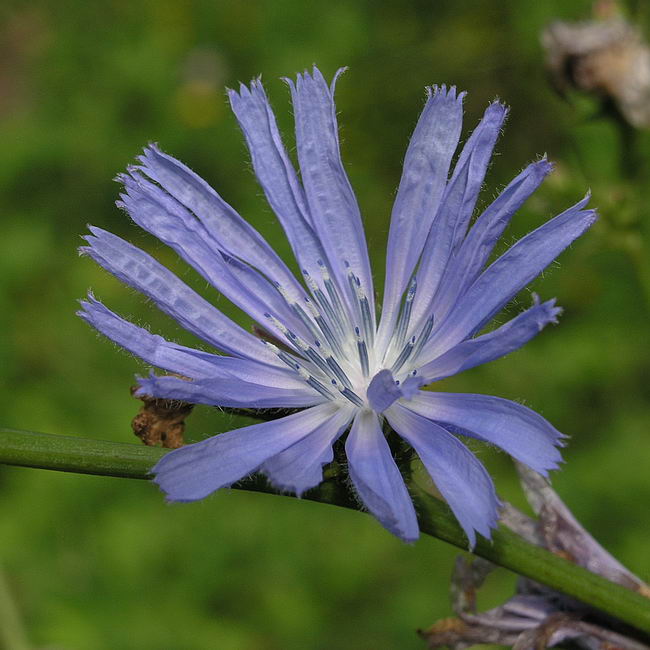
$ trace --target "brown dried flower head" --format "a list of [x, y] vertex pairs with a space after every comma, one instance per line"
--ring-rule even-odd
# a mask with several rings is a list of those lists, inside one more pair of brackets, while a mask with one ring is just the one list
[[590, 20], [574, 23], [558, 21], [549, 25], [542, 33], [541, 40], [546, 53], [546, 63], [554, 85], [563, 96], [572, 88], [598, 96], [614, 105], [623, 119], [633, 126], [639, 128], [650, 127], [650, 49], [636, 27], [619, 17], [609, 17], [604, 20]]

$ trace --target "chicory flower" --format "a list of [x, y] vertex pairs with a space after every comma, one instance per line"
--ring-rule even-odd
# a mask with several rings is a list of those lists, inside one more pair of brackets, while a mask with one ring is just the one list
[[378, 319], [370, 264], [360, 211], [340, 157], [333, 84], [328, 85], [318, 69], [289, 81], [295, 117], [299, 176], [286, 151], [260, 80], [228, 94], [250, 150], [253, 167], [268, 201], [283, 226], [303, 275], [297, 279], [268, 243], [198, 175], [154, 145], [146, 148], [138, 163], [120, 177], [125, 189], [119, 203], [135, 223], [164, 242], [270, 335], [262, 340], [233, 322], [145, 252], [113, 234], [92, 226], [81, 251], [146, 297], [220, 354], [178, 345], [120, 318], [90, 295], [79, 314], [104, 335], [153, 366], [175, 374], [138, 379], [141, 394], [225, 407], [300, 409], [285, 417], [223, 433], [169, 453], [154, 467], [155, 481], [172, 501], [195, 501], [258, 470], [280, 489], [301, 494], [322, 482], [322, 467], [333, 460], [333, 443], [347, 431], [345, 446], [349, 475], [359, 499], [386, 529], [409, 543], [419, 537], [418, 523], [410, 495], [386, 440], [385, 423], [413, 448], [474, 546], [477, 532], [488, 538], [497, 520], [499, 503], [491, 477], [458, 435], [491, 443], [542, 474], [559, 466], [562, 435], [542, 417], [520, 404], [486, 395], [431, 392], [421, 387], [500, 357], [523, 345], [560, 314], [554, 300], [539, 302], [491, 332], [480, 333], [495, 315], [595, 221], [594, 211], [585, 209], [588, 197], [518, 241], [496, 261], [489, 262], [493, 248], [512, 217], [552, 169], [546, 158], [528, 165], [479, 216], [471, 220], [489, 162], [507, 111], [499, 102], [490, 104], [450, 170], [461, 132], [463, 95], [446, 86], [431, 88], [408, 149], [390, 225], [383, 305]]

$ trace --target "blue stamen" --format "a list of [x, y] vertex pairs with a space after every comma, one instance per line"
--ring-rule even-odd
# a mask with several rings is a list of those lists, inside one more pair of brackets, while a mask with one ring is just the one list
[[349, 379], [346, 374], [336, 360], [331, 356], [330, 356], [325, 359], [329, 368], [344, 385], [351, 389], [352, 385]]
[[305, 381], [322, 395], [327, 398], [331, 400], [334, 396], [321, 382], [311, 375], [307, 376], [309, 377], [305, 377]]
[[427, 320], [424, 325], [419, 335], [415, 345], [413, 353], [413, 357], [416, 358], [428, 340], [432, 330], [434, 322], [434, 317], [432, 314]]
[[362, 370], [364, 377], [368, 377], [369, 373], [369, 365], [368, 352], [367, 348], [366, 343], [360, 335], [360, 329], [357, 327], [355, 327], [355, 332], [357, 336], [357, 348]]
[[341, 390], [340, 389], [340, 393], [350, 401], [357, 406], [363, 406], [364, 402], [357, 394], [346, 387]]
[[404, 347], [399, 355], [395, 361], [392, 365], [390, 369], [392, 373], [396, 373], [404, 364], [411, 355], [414, 347], [415, 341], [415, 337], [414, 335]]
[[350, 326], [349, 320], [347, 316], [347, 311], [344, 307], [341, 298], [337, 289], [333, 282], [329, 272], [321, 260], [319, 260], [318, 263], [323, 276], [323, 281], [328, 295], [332, 305], [335, 317], [334, 321], [339, 323], [342, 328], [342, 333], [345, 334], [345, 328], [344, 323]]
[[395, 333], [393, 340], [397, 348], [401, 347], [406, 337], [410, 321], [413, 303], [417, 288], [417, 282], [415, 276], [411, 280], [407, 293], [407, 294], [401, 309]]

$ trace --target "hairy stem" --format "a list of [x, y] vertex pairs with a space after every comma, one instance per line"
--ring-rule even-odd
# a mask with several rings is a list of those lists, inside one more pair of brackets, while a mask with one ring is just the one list
[[[560, 591], [650, 634], [650, 600], [633, 591], [611, 582], [526, 541], [505, 527], [494, 530], [491, 542], [480, 538], [474, 550], [475, 554], [522, 575]], [[147, 479], [151, 468], [167, 451], [159, 448], [73, 437], [21, 431], [0, 428], [0, 463], [29, 467], [106, 476]], [[467, 549], [467, 539], [447, 506], [414, 483], [411, 490], [418, 507], [420, 528], [423, 533], [440, 539], [463, 549]], [[344, 487], [335, 481], [324, 481], [321, 485], [305, 495], [304, 499], [355, 509], [360, 509]], [[265, 480], [258, 477], [237, 483], [233, 488], [271, 493], [275, 493]]]

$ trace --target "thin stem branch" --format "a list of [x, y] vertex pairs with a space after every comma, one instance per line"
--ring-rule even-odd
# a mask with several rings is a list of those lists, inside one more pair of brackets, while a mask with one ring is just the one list
[[648, 253], [642, 234], [640, 233], [636, 236], [630, 237], [625, 249], [635, 269], [642, 294], [645, 300], [645, 305], [646, 309], [650, 310], [650, 260]]
[[[647, 164], [646, 157], [640, 149], [639, 130], [628, 123], [617, 110], [614, 114], [614, 122], [618, 129], [620, 145], [620, 156], [621, 176], [632, 186], [644, 189], [647, 176]], [[625, 242], [625, 249], [635, 269], [645, 303], [646, 309], [650, 310], [650, 266], [646, 238], [644, 232], [643, 215], [638, 215], [637, 220], [637, 226], [629, 232]]]
[[[645, 632], [650, 635], [650, 600], [635, 592], [611, 582], [526, 541], [506, 528], [501, 527], [493, 532], [492, 541], [480, 538], [473, 552], [477, 555], [575, 598]], [[0, 463], [70, 472], [129, 478], [147, 479], [151, 468], [167, 451], [159, 448], [73, 437], [12, 430], [0, 428]], [[417, 506], [420, 528], [423, 533], [438, 538], [463, 549], [467, 549], [467, 539], [448, 507], [416, 484], [411, 484], [411, 491]], [[308, 492], [303, 498], [310, 500], [355, 509], [359, 508], [342, 484], [333, 481], [325, 481], [317, 488]], [[275, 493], [265, 480], [258, 477], [235, 484], [234, 489]]]

